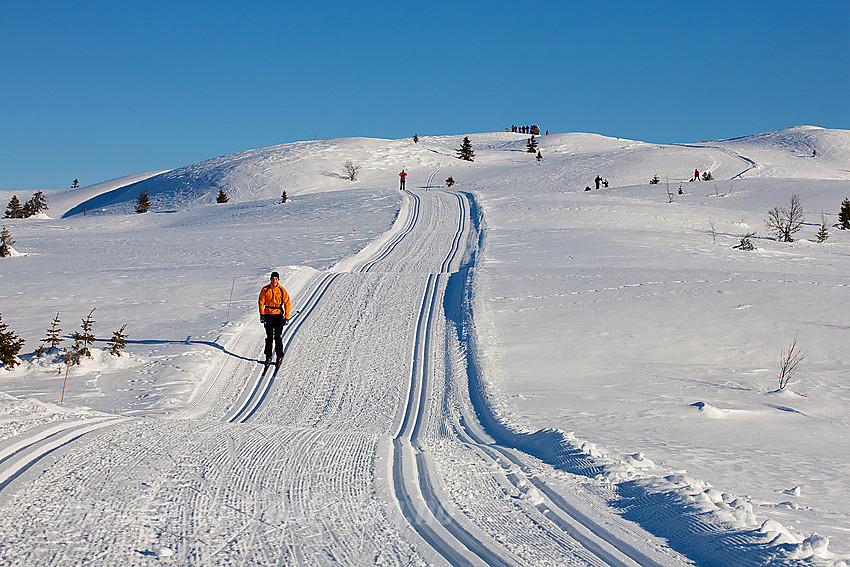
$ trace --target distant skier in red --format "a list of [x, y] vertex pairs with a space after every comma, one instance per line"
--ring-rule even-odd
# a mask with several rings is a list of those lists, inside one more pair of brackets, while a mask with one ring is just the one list
[[400, 178], [400, 190], [405, 190], [405, 180], [407, 175], [405, 171], [403, 169], [402, 172], [399, 174]]
[[695, 168], [694, 177], [692, 180], [693, 181], [699, 181], [700, 179], [700, 174], [697, 168], [696, 170]]

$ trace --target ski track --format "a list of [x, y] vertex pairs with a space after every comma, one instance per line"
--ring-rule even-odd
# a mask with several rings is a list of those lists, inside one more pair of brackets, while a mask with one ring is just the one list
[[[166, 419], [129, 418], [109, 415], [32, 428], [0, 444], [0, 501], [7, 519], [0, 528], [0, 555], [4, 564], [28, 565], [106, 564], [154, 565], [173, 557], [183, 564], [584, 565], [651, 566], [691, 564], [628, 520], [676, 543], [688, 542], [691, 559], [718, 565], [762, 565], [772, 559], [759, 551], [757, 537], [721, 529], [683, 511], [672, 495], [649, 495], [637, 482], [613, 486], [593, 480], [602, 467], [555, 431], [517, 432], [498, 420], [489, 405], [477, 363], [468, 289], [480, 243], [478, 209], [468, 193], [408, 190], [394, 229], [381, 244], [344, 264], [350, 268], [316, 274], [298, 299], [298, 311], [284, 332], [285, 358], [279, 370], [264, 369], [258, 362], [264, 333], [259, 325], [248, 326], [225, 346], [226, 356], [183, 410]], [[606, 503], [621, 513], [601, 510]], [[568, 481], [551, 473], [570, 473]]]

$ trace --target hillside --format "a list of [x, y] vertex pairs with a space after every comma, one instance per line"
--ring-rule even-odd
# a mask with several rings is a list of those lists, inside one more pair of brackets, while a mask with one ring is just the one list
[[[48, 194], [51, 218], [5, 219], [21, 256], [0, 260], [0, 315], [26, 341], [19, 368], [0, 372], [0, 458], [56, 426], [90, 428], [19, 470], [9, 457], [0, 468], [0, 506], [4, 508], [3, 555], [26, 565], [57, 557], [76, 562], [99, 553], [114, 565], [173, 557], [198, 565], [214, 556], [260, 563], [277, 556], [293, 562], [420, 564], [429, 563], [562, 564], [566, 556], [587, 564], [845, 565], [850, 557], [850, 437], [846, 299], [850, 233], [836, 228], [839, 205], [850, 193], [850, 131], [803, 126], [736, 139], [662, 145], [576, 132], [539, 137], [542, 162], [525, 152], [527, 136], [505, 132], [470, 134], [476, 162], [455, 159], [463, 135], [391, 140], [359, 138], [295, 143], [250, 150], [167, 171]], [[271, 270], [279, 270], [300, 314], [279, 379], [265, 382], [255, 362], [263, 345], [255, 298]], [[96, 306], [96, 357], [70, 369], [67, 386], [57, 357], [32, 354], [57, 311], [68, 334]], [[800, 196], [807, 218], [794, 243], [779, 243], [763, 226], [768, 209], [787, 206], [791, 194]], [[776, 386], [777, 358], [797, 335], [806, 361], [783, 391]], [[131, 341], [123, 358], [108, 357], [104, 339], [126, 322]], [[406, 507], [430, 502], [429, 491], [444, 511], [423, 511], [424, 529]], [[153, 197], [151, 214], [130, 212], [143, 188]], [[87, 543], [64, 549], [48, 524]], [[362, 166], [354, 183], [341, 175], [346, 159]], [[755, 233], [751, 253], [733, 248], [746, 233]], [[831, 234], [824, 244], [814, 238], [823, 215]], [[695, 169], [712, 172], [714, 182], [689, 181]], [[402, 167], [408, 172], [406, 194], [396, 190]], [[609, 181], [608, 188], [588, 191], [597, 175]], [[442, 512], [456, 519], [457, 528], [440, 524]], [[596, 533], [575, 543], [569, 531]], [[214, 204], [219, 189], [230, 197], [228, 204]], [[81, 515], [65, 491], [87, 507]], [[362, 557], [345, 550], [365, 545]]]

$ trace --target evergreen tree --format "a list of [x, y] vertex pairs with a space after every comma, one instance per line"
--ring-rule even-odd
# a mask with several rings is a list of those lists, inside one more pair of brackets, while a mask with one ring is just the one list
[[536, 157], [537, 161], [541, 161], [543, 158], [542, 154], [540, 150], [537, 151], [537, 155]]
[[288, 199], [286, 191], [283, 191], [281, 197], [281, 203], [286, 203]]
[[0, 366], [3, 366], [11, 370], [19, 363], [16, 357], [23, 346], [25, 341], [19, 338], [11, 331], [7, 331], [8, 326], [2, 322], [2, 316], [0, 316]]
[[456, 150], [458, 154], [458, 158], [467, 161], [474, 162], [474, 153], [471, 142], [468, 137], [464, 137], [462, 144], [460, 149]]
[[[88, 357], [92, 357], [89, 347], [93, 344], [96, 339], [92, 331], [93, 323], [96, 322], [92, 318], [93, 311], [97, 308], [93, 308], [87, 317], [83, 319], [81, 324], [82, 332], [77, 331], [71, 335], [75, 342], [72, 352], [76, 352], [80, 356], [84, 355]], [[76, 364], [80, 363], [78, 356]]]
[[120, 357], [121, 355], [121, 351], [126, 347], [128, 335], [124, 333], [126, 327], [125, 323], [120, 330], [114, 332], [112, 338], [107, 342], [110, 354]]
[[17, 196], [14, 194], [7, 206], [5, 213], [5, 218], [23, 218], [23, 211], [22, 206]]
[[148, 194], [147, 189], [141, 191], [136, 203], [135, 212], [140, 214], [148, 212], [150, 208], [151, 204]]
[[22, 214], [23, 218], [27, 218], [31, 217], [34, 213], [31, 202], [29, 201], [28, 201], [23, 205], [22, 210]]
[[42, 191], [37, 191], [33, 196], [28, 203], [29, 204], [33, 214], [37, 214], [43, 211], [48, 210], [48, 207]]
[[455, 181], [452, 176], [449, 176], [446, 180], [446, 186], [448, 187], [452, 187], [455, 183]]
[[217, 203], [227, 203], [229, 199], [228, 198], [226, 194], [223, 190], [224, 189], [220, 189], [219, 193], [216, 200]]
[[657, 174], [655, 174], [653, 178], [648, 182], [651, 184], [659, 184], [660, 182], [660, 180]]
[[417, 134], [414, 134], [413, 139], [414, 143], [418, 143], [419, 139]]
[[845, 230], [850, 229], [850, 201], [846, 198], [842, 203], [838, 218], [839, 222], [840, 228]]
[[11, 237], [10, 233], [5, 226], [4, 226], [0, 232], [0, 257], [6, 257], [11, 256], [11, 247], [15, 242]]
[[528, 139], [527, 144], [527, 153], [536, 153], [538, 144], [534, 136], [532, 133], [532, 136]]
[[63, 340], [60, 336], [61, 328], [59, 328], [60, 319], [59, 318], [59, 312], [52, 322], [50, 327], [47, 331], [47, 337], [40, 341], [49, 345], [50, 351], [57, 349]]
[[72, 188], [76, 188], [80, 186], [79, 185], [78, 179], [74, 179], [72, 186]]
[[825, 215], [822, 214], [822, 223], [816, 235], [817, 239], [819, 243], [823, 243], [827, 240], [829, 236], [829, 232]]

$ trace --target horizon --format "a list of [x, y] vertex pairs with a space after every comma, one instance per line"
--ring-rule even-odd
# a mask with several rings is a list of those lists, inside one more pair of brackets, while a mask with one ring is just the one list
[[399, 6], [381, 2], [359, 7], [328, 0], [309, 6], [283, 6], [265, 1], [237, 9], [223, 2], [110, 6], [88, 1], [69, 6], [58, 2], [0, 6], [0, 39], [8, 81], [0, 95], [0, 105], [7, 110], [0, 146], [0, 191], [54, 190], [69, 187], [76, 178], [83, 187], [141, 172], [171, 169], [244, 150], [304, 140], [355, 137], [394, 139], [421, 136], [503, 131], [512, 125], [536, 124], [552, 133], [583, 132], [663, 144], [729, 139], [805, 125], [834, 129], [850, 129], [849, 77], [840, 71], [850, 56], [850, 39], [842, 30], [850, 20], [850, 3], [834, 2], [813, 10], [793, 2], [713, 3], [655, 1], [638, 6], [619, 0], [591, 6], [567, 6], [552, 2], [530, 7], [501, 2]]

